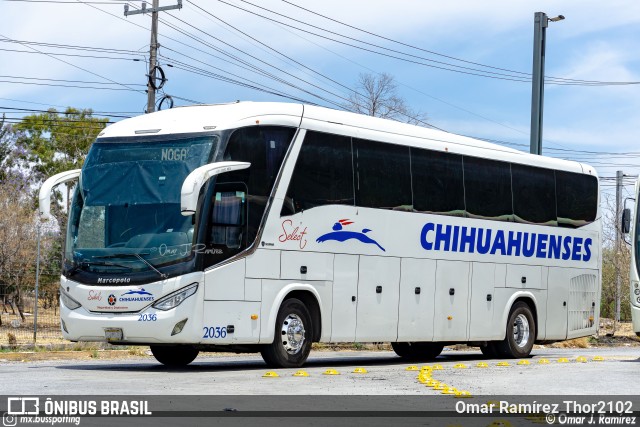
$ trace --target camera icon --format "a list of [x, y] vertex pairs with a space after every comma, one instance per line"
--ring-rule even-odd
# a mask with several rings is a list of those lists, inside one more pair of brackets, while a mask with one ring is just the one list
[[3, 415], [3, 425], [6, 427], [11, 427], [16, 426], [17, 422], [17, 417], [16, 415], [5, 412]]

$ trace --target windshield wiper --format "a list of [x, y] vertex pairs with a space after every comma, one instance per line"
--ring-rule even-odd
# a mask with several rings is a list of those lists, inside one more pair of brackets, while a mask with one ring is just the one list
[[67, 271], [67, 275], [71, 276], [72, 275], [81, 270], [83, 266], [87, 266], [94, 265], [103, 266], [116, 267], [130, 269], [130, 267], [121, 264], [104, 261], [80, 261], [79, 263]]
[[130, 257], [134, 257], [141, 261], [148, 266], [157, 273], [158, 273], [163, 280], [169, 277], [160, 271], [148, 261], [140, 255], [149, 255], [149, 253], [141, 253], [143, 254], [135, 253], [115, 253], [117, 254], [112, 254], [100, 256], [96, 256], [93, 258], [111, 258], [126, 257], [126, 256]]

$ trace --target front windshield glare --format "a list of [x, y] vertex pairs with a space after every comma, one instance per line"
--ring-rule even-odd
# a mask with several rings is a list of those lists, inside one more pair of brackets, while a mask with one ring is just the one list
[[190, 257], [194, 231], [191, 217], [182, 216], [180, 212], [180, 188], [187, 175], [194, 169], [212, 160], [218, 147], [218, 137], [214, 135], [177, 137], [173, 134], [170, 139], [157, 137], [152, 139], [127, 138], [107, 141], [98, 140], [92, 147], [86, 160], [70, 213], [65, 256], [67, 271], [83, 271], [123, 273], [148, 270], [182, 261]]

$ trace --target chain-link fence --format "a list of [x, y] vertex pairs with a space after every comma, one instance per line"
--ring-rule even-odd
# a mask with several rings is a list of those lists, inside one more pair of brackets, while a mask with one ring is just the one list
[[47, 344], [64, 343], [60, 328], [59, 296], [58, 291], [59, 283], [54, 275], [42, 275], [44, 285], [36, 295], [34, 287], [26, 287], [19, 292], [14, 288], [0, 286], [0, 347], [18, 347], [35, 344]]

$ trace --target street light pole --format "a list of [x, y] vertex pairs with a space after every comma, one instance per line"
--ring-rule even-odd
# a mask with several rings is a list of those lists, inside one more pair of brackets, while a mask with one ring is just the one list
[[37, 253], [36, 266], [35, 289], [34, 326], [33, 335], [34, 346], [35, 345], [37, 338], [38, 307], [39, 299], [39, 289], [40, 257], [41, 235], [41, 220], [39, 217], [37, 220]]
[[546, 30], [549, 22], [555, 22], [565, 19], [562, 14], [554, 18], [548, 18], [544, 12], [535, 12], [534, 29], [533, 63], [532, 80], [531, 123], [530, 148], [530, 153], [540, 155], [542, 151], [543, 108], [544, 102], [544, 72], [545, 62]]

